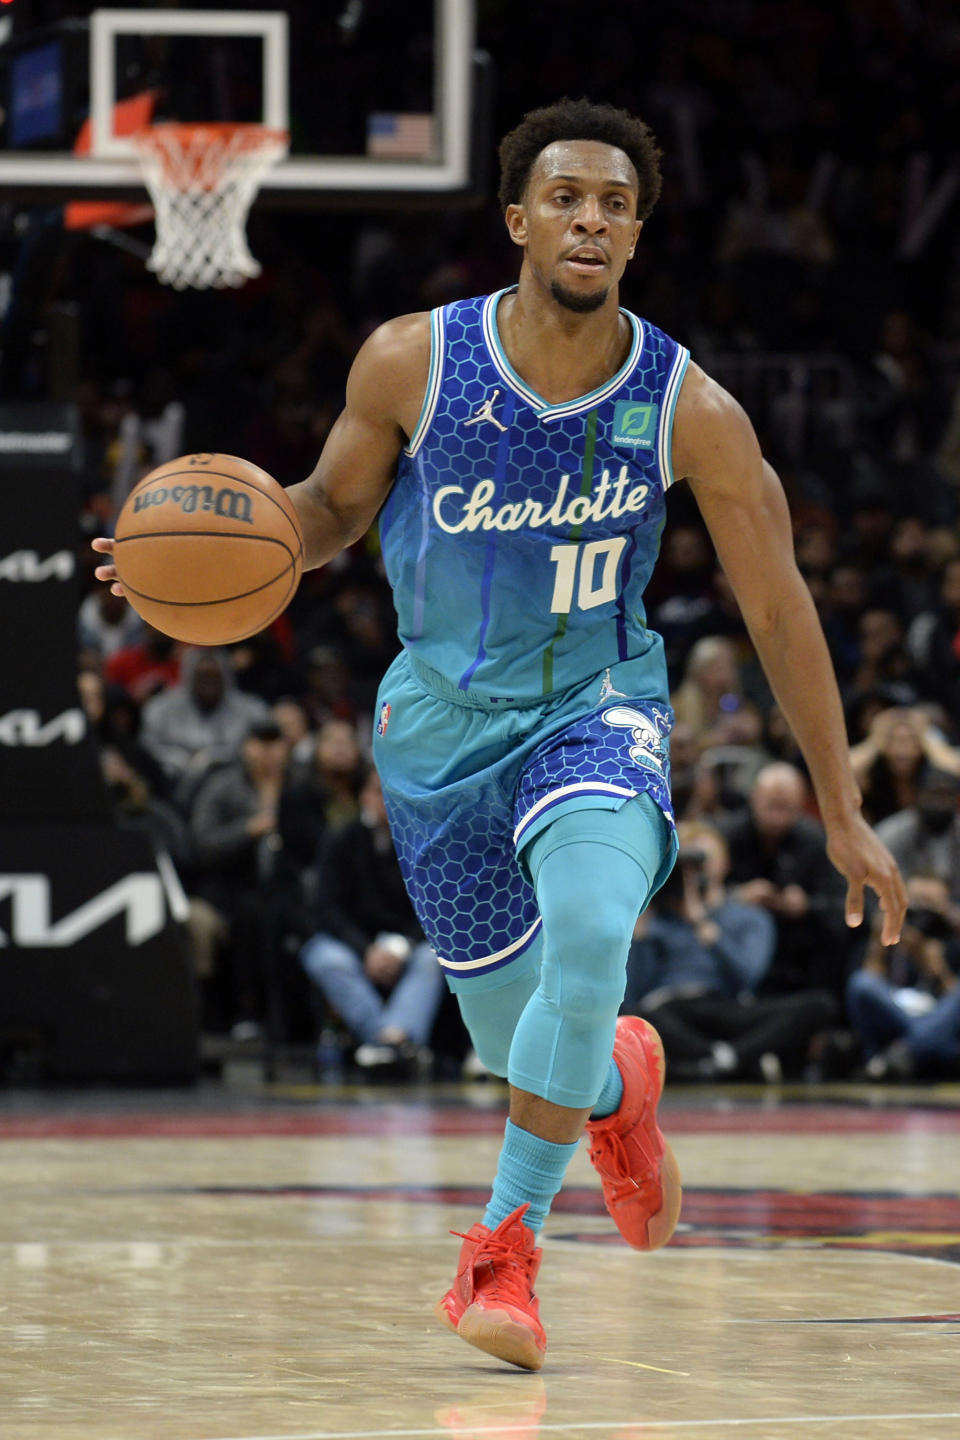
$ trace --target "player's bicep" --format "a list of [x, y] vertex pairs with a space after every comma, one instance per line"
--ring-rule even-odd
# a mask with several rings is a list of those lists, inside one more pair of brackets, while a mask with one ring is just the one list
[[325, 504], [351, 531], [360, 523], [365, 530], [375, 517], [391, 486], [404, 436], [396, 422], [353, 405], [348, 403], [333, 425], [317, 465], [307, 484], [318, 501]]
[[406, 438], [410, 415], [416, 413], [422, 401], [429, 361], [429, 321], [415, 316], [388, 323], [367, 340], [354, 362], [347, 384], [346, 404], [331, 431], [315, 469], [308, 479], [289, 491], [300, 515], [307, 538], [307, 565], [322, 563], [340, 548], [359, 538], [372, 524], [393, 483], [399, 455]]

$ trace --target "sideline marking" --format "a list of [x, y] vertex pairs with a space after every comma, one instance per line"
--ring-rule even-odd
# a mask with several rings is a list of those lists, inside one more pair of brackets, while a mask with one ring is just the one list
[[[833, 1423], [960, 1419], [960, 1411], [950, 1412], [858, 1413], [841, 1415], [834, 1414], [814, 1416], [777, 1416], [721, 1419], [659, 1420], [636, 1419], [561, 1423], [537, 1422], [540, 1433], [595, 1432], [633, 1426], [649, 1431], [717, 1427], [795, 1425], [815, 1425]], [[202, 1440], [393, 1440], [429, 1440], [433, 1437], [444, 1437], [449, 1440], [450, 1427], [443, 1427], [338, 1431], [289, 1432], [282, 1434], [250, 1434], [239, 1436], [207, 1436]], [[474, 1427], [474, 1434], [503, 1435], [504, 1425]], [[533, 1427], [523, 1424], [513, 1427], [519, 1433]]]

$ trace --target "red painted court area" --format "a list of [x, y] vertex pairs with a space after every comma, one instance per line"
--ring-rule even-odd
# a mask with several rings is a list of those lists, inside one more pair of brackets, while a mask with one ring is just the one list
[[[41, 1138], [193, 1138], [279, 1136], [487, 1135], [501, 1133], [507, 1109], [436, 1106], [428, 1104], [366, 1101], [360, 1103], [283, 1106], [264, 1103], [255, 1108], [224, 1112], [170, 1109], [114, 1110], [79, 1109], [0, 1116], [0, 1140]], [[873, 1109], [863, 1105], [785, 1104], [772, 1108], [753, 1108], [743, 1102], [727, 1106], [689, 1105], [669, 1101], [661, 1112], [665, 1129], [671, 1134], [728, 1134], [769, 1135], [830, 1134], [957, 1135], [960, 1131], [960, 1110], [891, 1106]]]

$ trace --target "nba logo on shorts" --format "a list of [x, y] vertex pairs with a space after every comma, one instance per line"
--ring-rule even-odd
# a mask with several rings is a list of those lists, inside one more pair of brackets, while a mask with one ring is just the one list
[[377, 734], [381, 736], [385, 735], [389, 722], [392, 708], [389, 702], [384, 702], [381, 706], [376, 726]]

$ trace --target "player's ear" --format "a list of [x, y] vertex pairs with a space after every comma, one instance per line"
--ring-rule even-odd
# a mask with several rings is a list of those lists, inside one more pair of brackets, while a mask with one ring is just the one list
[[511, 240], [519, 246], [525, 246], [527, 239], [527, 224], [525, 208], [520, 204], [509, 204], [505, 212], [505, 220]]
[[638, 220], [635, 224], [635, 230], [632, 244], [627, 257], [632, 260], [643, 226], [643, 221]]

